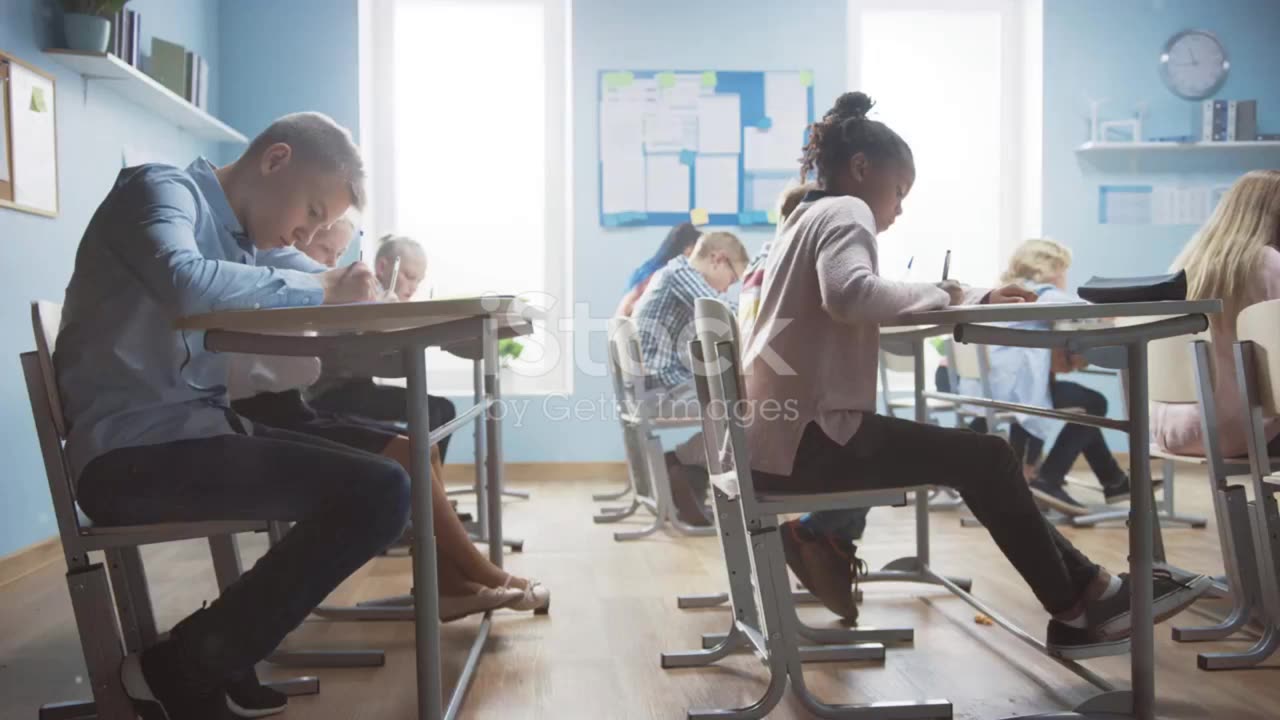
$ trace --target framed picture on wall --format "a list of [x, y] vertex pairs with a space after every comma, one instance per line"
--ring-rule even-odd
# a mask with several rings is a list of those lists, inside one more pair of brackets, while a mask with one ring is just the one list
[[56, 126], [56, 90], [54, 77], [0, 50], [0, 207], [56, 218], [59, 210]]

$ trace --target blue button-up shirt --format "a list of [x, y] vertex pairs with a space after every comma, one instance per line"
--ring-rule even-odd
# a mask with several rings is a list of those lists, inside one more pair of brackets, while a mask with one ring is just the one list
[[317, 277], [305, 272], [257, 266], [255, 248], [232, 211], [211, 164], [202, 157], [185, 169], [153, 164], [125, 169], [92, 218], [80, 244], [66, 298], [54, 360], [69, 430], [66, 450], [73, 477], [77, 478], [91, 460], [113, 449], [234, 433], [227, 410], [228, 358], [204, 349], [204, 332], [174, 330], [177, 318], [213, 311], [321, 304], [324, 293]]

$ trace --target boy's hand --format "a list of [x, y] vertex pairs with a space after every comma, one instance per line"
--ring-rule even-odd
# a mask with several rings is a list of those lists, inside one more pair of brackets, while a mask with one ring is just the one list
[[988, 295], [986, 301], [989, 304], [1004, 304], [1028, 302], [1035, 302], [1037, 299], [1037, 295], [1018, 284], [1010, 284], [1005, 286], [991, 291]]
[[346, 267], [327, 271], [319, 275], [324, 292], [324, 303], [329, 304], [377, 301], [382, 293], [380, 286], [372, 270], [365, 263], [358, 262]]
[[947, 292], [950, 298], [949, 305], [959, 305], [964, 303], [964, 290], [961, 284], [952, 280], [946, 280], [941, 282], [937, 283], [937, 287]]

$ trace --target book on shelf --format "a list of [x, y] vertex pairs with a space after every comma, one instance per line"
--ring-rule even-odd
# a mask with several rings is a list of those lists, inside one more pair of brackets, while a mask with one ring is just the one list
[[1257, 100], [1242, 100], [1236, 102], [1237, 108], [1235, 122], [1235, 140], [1240, 141], [1254, 141], [1258, 139], [1257, 124]]
[[197, 79], [198, 92], [196, 104], [200, 109], [207, 110], [208, 106], [209, 74], [209, 64], [203, 57], [199, 57]]
[[140, 67], [139, 58], [138, 40], [140, 36], [140, 16], [138, 12], [133, 10], [123, 9], [111, 18], [112, 32], [108, 51], [124, 62], [134, 67]]
[[153, 36], [152, 41], [152, 49], [149, 73], [152, 78], [181, 98], [187, 98], [186, 72], [187, 52], [183, 46]]
[[1199, 142], [1245, 142], [1259, 139], [1257, 128], [1257, 100], [1206, 100], [1201, 103]]

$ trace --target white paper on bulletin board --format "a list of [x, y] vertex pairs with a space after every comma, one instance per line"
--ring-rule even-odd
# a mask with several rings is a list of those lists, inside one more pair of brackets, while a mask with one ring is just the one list
[[1176, 186], [1120, 185], [1101, 185], [1099, 189], [1099, 223], [1104, 224], [1175, 226], [1201, 226], [1208, 220], [1225, 191], [1225, 187], [1209, 185]]
[[58, 210], [55, 103], [54, 85], [52, 81], [16, 63], [10, 63], [10, 98], [14, 200], [16, 204], [55, 215]]

